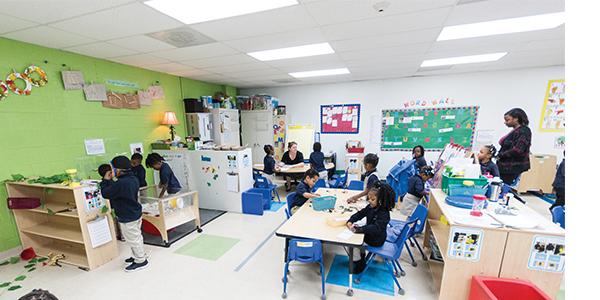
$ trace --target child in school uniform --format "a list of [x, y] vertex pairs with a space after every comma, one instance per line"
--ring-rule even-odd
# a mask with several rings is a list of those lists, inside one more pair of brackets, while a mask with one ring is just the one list
[[[390, 212], [394, 206], [396, 196], [394, 190], [387, 184], [377, 180], [368, 191], [368, 205], [364, 208], [351, 216], [346, 225], [348, 229], [356, 233], [361, 233], [365, 234], [364, 239], [365, 243], [370, 246], [377, 247], [382, 246], [386, 240], [387, 236], [386, 229], [390, 219]], [[364, 270], [366, 263], [364, 259], [364, 249], [361, 254], [355, 251], [353, 259], [355, 263], [354, 266], [353, 274], [359, 274]], [[366, 225], [360, 227], [354, 223], [366, 217]]]
[[319, 174], [313, 169], [309, 169], [304, 173], [303, 180], [297, 185], [296, 190], [296, 196], [293, 201], [291, 205], [291, 214], [293, 214], [303, 205], [310, 199], [313, 198], [320, 197], [320, 194], [311, 192], [316, 182], [319, 178]]
[[263, 177], [264, 177], [271, 182], [273, 181], [273, 177], [275, 173], [279, 168], [276, 166], [276, 162], [273, 156], [274, 156], [274, 147], [271, 145], [264, 145], [263, 150], [264, 150], [266, 154], [263, 160], [264, 169], [263, 170]]
[[135, 153], [131, 156], [131, 160], [132, 170], [134, 174], [138, 180], [140, 185], [140, 189], [147, 186], [146, 177], [146, 169], [140, 164], [142, 164], [143, 156], [139, 153]]
[[146, 166], [158, 171], [160, 175], [160, 182], [159, 186], [161, 190], [159, 197], [162, 198], [165, 193], [172, 194], [178, 193], [181, 189], [181, 186], [178, 180], [174, 174], [170, 166], [165, 162], [164, 163], [164, 158], [157, 153], [152, 153], [147, 156], [146, 161]]
[[[555, 178], [552, 185], [553, 186], [553, 190], [556, 196], [556, 200], [550, 208], [551, 212], [554, 207], [559, 206], [565, 206], [565, 159], [564, 157], [556, 171]], [[564, 156], [564, 151], [563, 154]]]
[[362, 197], [368, 194], [368, 192], [375, 182], [379, 180], [377, 171], [377, 167], [379, 159], [377, 155], [373, 153], [369, 153], [364, 157], [363, 161], [363, 165], [366, 171], [361, 177], [361, 179], [364, 183], [364, 188], [363, 192], [351, 197], [346, 201], [349, 203], [354, 203], [358, 201]]
[[425, 182], [433, 177], [433, 169], [429, 166], [425, 166], [420, 169], [418, 174], [416, 174], [409, 178], [408, 185], [407, 193], [403, 197], [400, 204], [399, 209], [402, 214], [406, 216], [410, 216], [422, 198], [426, 196], [425, 186]]
[[416, 169], [419, 170], [424, 166], [427, 166], [427, 163], [424, 157], [424, 153], [425, 151], [423, 146], [419, 145], [416, 145], [412, 150], [413, 159], [416, 161]]
[[325, 167], [324, 159], [324, 155], [320, 148], [322, 148], [321, 143], [317, 142], [316, 141], [313, 145], [313, 151], [310, 155], [309, 160], [311, 167], [312, 168], [316, 170], [319, 174], [319, 179], [323, 179], [327, 184], [328, 174], [328, 173]]
[[488, 174], [494, 177], [499, 177], [500, 175], [498, 167], [492, 160], [496, 155], [497, 151], [493, 145], [484, 145], [480, 150], [477, 156], [480, 166], [482, 175], [486, 175]]
[[[111, 162], [114, 170], [106, 171], [106, 168], [102, 166], [98, 170], [104, 170], [103, 179], [100, 184], [102, 196], [110, 200], [110, 204], [114, 209], [121, 232], [127, 243], [131, 248], [133, 256], [124, 261], [129, 264], [125, 269], [126, 272], [131, 272], [143, 269], [148, 266], [148, 256], [144, 248], [142, 232], [141, 233], [142, 215], [142, 208], [138, 200], [139, 183], [131, 169], [131, 162], [126, 156], [116, 156]], [[113, 180], [113, 176], [116, 176], [117, 180]]]

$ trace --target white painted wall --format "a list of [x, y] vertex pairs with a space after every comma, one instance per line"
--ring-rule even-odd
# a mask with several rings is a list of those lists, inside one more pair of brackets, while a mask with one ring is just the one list
[[[477, 125], [477, 130], [494, 130], [494, 139], [496, 146], [498, 139], [510, 131], [503, 123], [503, 114], [511, 108], [520, 107], [527, 112], [533, 134], [531, 151], [536, 154], [553, 154], [558, 156], [559, 162], [562, 157], [562, 150], [554, 149], [554, 138], [564, 134], [542, 132], [538, 131], [542, 108], [548, 80], [564, 78], [564, 66], [542, 68], [423, 77], [329, 84], [249, 89], [242, 89], [240, 94], [245, 95], [264, 93], [277, 97], [287, 108], [289, 124], [314, 124], [315, 128], [320, 128], [320, 104], [361, 103], [360, 134], [320, 134], [324, 152], [331, 150], [338, 152], [338, 169], [343, 168], [346, 140], [361, 140], [366, 147], [366, 152], [375, 152], [380, 156], [379, 171], [385, 175], [398, 160], [411, 156], [409, 152], [400, 151], [390, 152], [380, 151], [380, 139], [369, 138], [372, 132], [376, 138], [380, 136], [381, 126], [381, 110], [403, 108], [403, 103], [408, 100], [450, 98], [455, 99], [455, 106], [480, 105], [479, 119]], [[436, 161], [440, 152], [426, 152], [426, 159]]]

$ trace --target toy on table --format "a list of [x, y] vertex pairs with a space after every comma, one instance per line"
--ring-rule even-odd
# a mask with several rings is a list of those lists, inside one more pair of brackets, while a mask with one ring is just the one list
[[474, 195], [473, 197], [473, 201], [472, 208], [470, 214], [470, 215], [474, 216], [478, 216], [478, 217], [483, 215], [483, 210], [485, 205], [486, 199], [487, 198], [483, 195]]

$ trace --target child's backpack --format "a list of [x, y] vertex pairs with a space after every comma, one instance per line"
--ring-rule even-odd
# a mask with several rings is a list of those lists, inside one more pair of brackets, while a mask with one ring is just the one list
[[407, 193], [408, 185], [408, 179], [416, 174], [416, 163], [414, 159], [410, 160], [402, 160], [395, 165], [390, 171], [386, 179], [387, 183], [392, 187], [398, 197], [403, 197]]

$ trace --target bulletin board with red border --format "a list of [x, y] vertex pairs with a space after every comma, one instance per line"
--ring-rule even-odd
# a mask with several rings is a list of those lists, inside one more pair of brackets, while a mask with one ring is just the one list
[[479, 106], [468, 106], [464, 107], [428, 108], [412, 109], [382, 110], [381, 151], [410, 151], [414, 146], [421, 145], [427, 150], [442, 150], [446, 144], [451, 143], [460, 145], [467, 149], [472, 148], [474, 134], [477, 121]]
[[321, 122], [321, 133], [326, 134], [359, 134], [360, 118], [360, 104], [335, 104], [333, 105], [321, 105], [321, 112], [320, 116]]

